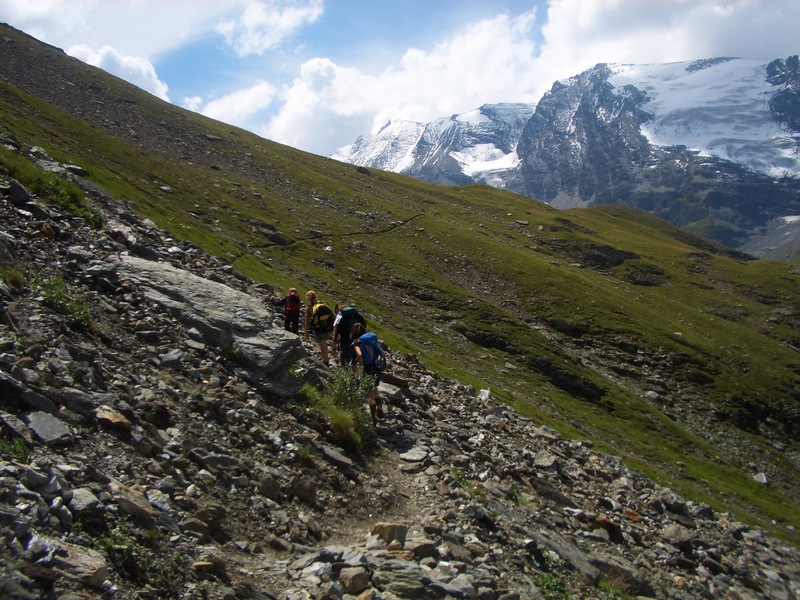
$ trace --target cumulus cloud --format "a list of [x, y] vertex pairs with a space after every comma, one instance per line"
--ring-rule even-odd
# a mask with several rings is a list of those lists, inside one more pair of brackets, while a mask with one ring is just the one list
[[323, 57], [303, 63], [299, 76], [283, 91], [281, 111], [262, 130], [263, 134], [284, 143], [321, 153], [330, 153], [339, 145], [351, 142], [356, 136], [346, 137], [353, 127], [361, 127], [359, 133], [375, 132], [390, 119], [427, 120], [472, 108], [489, 101], [534, 101], [534, 72], [531, 68], [537, 48], [530, 37], [536, 13], [530, 12], [515, 18], [505, 15], [478, 23], [428, 50], [410, 49], [400, 58], [399, 63], [375, 75], [367, 74], [354, 67], [342, 67]]
[[0, 4], [0, 21], [5, 21], [41, 40], [61, 48], [68, 48], [76, 44], [76, 40], [94, 49], [110, 44], [124, 55], [145, 56], [149, 59], [194, 40], [211, 30], [218, 21], [237, 11], [245, 0], [129, 0], [123, 1], [89, 0], [3, 0]]
[[[645, 3], [639, 0], [550, 0], [546, 13], [531, 11], [515, 17], [504, 14], [468, 26], [427, 49], [408, 49], [396, 63], [377, 74], [368, 74], [355, 67], [344, 67], [322, 57], [303, 63], [298, 76], [283, 91], [281, 109], [271, 121], [259, 129], [262, 135], [314, 152], [328, 154], [362, 134], [374, 133], [390, 119], [426, 121], [475, 108], [487, 102], [537, 102], [556, 80], [574, 75], [601, 62], [673, 62], [720, 56], [738, 56], [769, 59], [795, 54], [793, 26], [800, 21], [800, 3], [793, 0], [666, 0]], [[538, 25], [542, 26], [541, 38], [534, 36]], [[542, 39], [540, 47], [533, 40]]]
[[578, 0], [553, 0], [548, 11], [548, 20], [543, 29], [545, 43], [541, 57], [543, 64], [550, 64], [587, 67], [600, 62], [662, 62], [681, 61], [723, 56], [771, 59], [797, 52], [795, 24], [800, 22], [800, 4], [794, 0], [662, 0], [658, 2], [642, 2], [638, 0], [596, 0], [589, 3]]
[[115, 49], [109, 46], [103, 46], [97, 53], [84, 44], [68, 48], [68, 54], [89, 64], [100, 68], [127, 81], [164, 100], [169, 101], [167, 84], [159, 79], [153, 66], [150, 61], [142, 57], [134, 56], [123, 56]]
[[244, 128], [251, 124], [254, 117], [260, 112], [268, 108], [272, 102], [276, 92], [276, 88], [268, 82], [261, 81], [248, 88], [236, 91], [230, 94], [212, 101], [205, 103], [198, 97], [186, 98], [183, 103], [185, 107], [203, 114], [208, 117]]
[[228, 43], [241, 56], [256, 54], [262, 54], [267, 50], [275, 47], [301, 27], [317, 20], [323, 14], [323, 0], [263, 1], [246, 1], [240, 16], [234, 19], [225, 19], [217, 27], [217, 32], [223, 35]]

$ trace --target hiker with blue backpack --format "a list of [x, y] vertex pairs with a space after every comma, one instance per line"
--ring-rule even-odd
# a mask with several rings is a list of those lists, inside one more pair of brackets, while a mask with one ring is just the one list
[[365, 325], [357, 322], [352, 328], [350, 337], [353, 341], [352, 346], [355, 359], [354, 368], [357, 372], [359, 368], [365, 375], [374, 377], [374, 385], [367, 396], [370, 412], [374, 423], [384, 416], [383, 410], [378, 401], [378, 388], [381, 374], [386, 365], [385, 357], [381, 346], [375, 333], [367, 332]]

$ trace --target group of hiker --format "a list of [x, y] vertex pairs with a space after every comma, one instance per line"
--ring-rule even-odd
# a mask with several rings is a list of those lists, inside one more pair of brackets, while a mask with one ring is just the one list
[[[375, 378], [375, 383], [368, 395], [368, 403], [374, 420], [380, 411], [377, 400], [380, 375], [385, 366], [385, 356], [375, 333], [367, 332], [366, 321], [356, 307], [338, 304], [333, 311], [318, 297], [315, 291], [310, 290], [305, 293], [306, 302], [303, 335], [307, 341], [312, 336], [319, 347], [323, 364], [330, 366], [328, 342], [332, 343], [330, 353], [337, 359], [342, 368], [352, 368], [354, 372], [362, 372]], [[300, 295], [296, 288], [291, 287], [284, 297], [272, 300], [273, 305], [284, 308], [284, 326], [286, 330], [299, 335], [301, 308]]]

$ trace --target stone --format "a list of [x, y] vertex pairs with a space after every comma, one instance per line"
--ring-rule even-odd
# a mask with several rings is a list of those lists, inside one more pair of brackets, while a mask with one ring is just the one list
[[46, 445], [51, 446], [65, 445], [71, 442], [73, 438], [70, 428], [60, 419], [47, 412], [38, 411], [29, 414], [24, 418], [36, 438]]
[[408, 530], [408, 526], [395, 523], [375, 523], [370, 530], [370, 535], [377, 536], [388, 544], [395, 541], [404, 544]]
[[39, 393], [32, 390], [23, 383], [0, 369], [0, 395], [3, 399], [5, 409], [14, 407], [26, 410], [39, 411], [54, 414], [57, 412], [57, 406], [53, 401]]
[[234, 468], [240, 464], [239, 459], [233, 456], [219, 453], [212, 453], [202, 448], [194, 448], [189, 452], [189, 456], [198, 463], [213, 473]]
[[339, 574], [339, 580], [342, 585], [343, 591], [348, 594], [358, 594], [365, 590], [369, 584], [370, 580], [369, 575], [365, 568], [361, 567], [348, 567], [341, 570]]
[[297, 477], [292, 482], [290, 486], [292, 493], [305, 503], [315, 505], [317, 489], [316, 484], [310, 478], [304, 477]]
[[130, 432], [133, 428], [133, 424], [123, 415], [117, 411], [114, 410], [107, 407], [100, 407], [95, 412], [95, 416], [97, 420], [101, 425], [124, 432]]
[[143, 494], [117, 482], [113, 481], [109, 484], [109, 489], [115, 501], [123, 512], [143, 521], [150, 521], [154, 519], [158, 516], [158, 512], [147, 500]]
[[274, 501], [279, 502], [283, 495], [282, 488], [278, 480], [269, 474], [265, 474], [260, 481], [258, 485], [258, 490], [260, 494]]
[[[201, 333], [203, 342], [221, 349], [232, 349], [233, 354], [246, 368], [244, 372], [253, 383], [269, 391], [286, 392], [284, 388], [274, 384], [275, 378], [287, 382], [288, 368], [306, 354], [298, 337], [282, 330], [263, 326], [272, 321], [272, 313], [259, 301], [251, 296], [220, 283], [199, 277], [189, 272], [164, 263], [124, 255], [120, 257], [119, 272], [142, 287], [148, 298], [164, 307], [180, 320]], [[299, 389], [299, 381], [290, 393]]]
[[419, 448], [415, 448], [410, 450], [399, 455], [399, 458], [404, 461], [411, 462], [419, 462], [423, 461], [428, 457], [429, 453], [425, 449]]

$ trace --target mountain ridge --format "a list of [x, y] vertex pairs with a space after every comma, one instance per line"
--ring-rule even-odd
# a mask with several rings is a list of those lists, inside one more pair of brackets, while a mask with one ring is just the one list
[[[798, 127], [800, 76], [797, 56], [766, 62], [733, 58], [721, 58], [660, 65], [600, 64], [576, 76], [556, 82], [539, 102], [524, 128], [518, 135], [502, 136], [502, 119], [494, 126], [503, 143], [490, 145], [512, 166], [493, 172], [474, 160], [459, 161], [454, 158], [470, 156], [461, 150], [472, 148], [468, 132], [460, 138], [422, 144], [400, 134], [396, 141], [397, 152], [418, 158], [414, 163], [397, 165], [392, 170], [437, 183], [485, 183], [516, 192], [559, 208], [619, 202], [641, 208], [686, 229], [758, 256], [793, 260], [798, 242], [793, 219], [800, 210], [797, 180], [800, 172]], [[384, 157], [395, 145], [382, 134], [380, 149], [362, 137], [359, 154], [337, 153], [335, 157], [366, 167], [393, 164]], [[445, 148], [443, 157], [428, 161], [426, 148], [433, 144]]]

